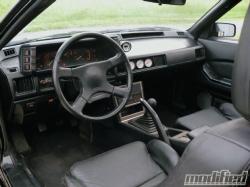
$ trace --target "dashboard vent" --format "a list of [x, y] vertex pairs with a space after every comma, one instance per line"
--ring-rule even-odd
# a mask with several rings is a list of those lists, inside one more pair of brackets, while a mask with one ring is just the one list
[[205, 52], [204, 48], [199, 48], [195, 50], [195, 54], [196, 58], [201, 58], [205, 56]]
[[35, 90], [34, 83], [33, 84], [33, 79], [30, 77], [26, 77], [22, 78], [19, 78], [14, 80], [15, 90], [16, 88], [16, 93], [20, 94], [21, 93], [31, 92]]
[[119, 37], [117, 36], [113, 36], [111, 37], [115, 42], [119, 43]]
[[3, 50], [4, 54], [6, 57], [15, 55], [16, 53], [15, 48], [11, 48]]
[[139, 38], [156, 37], [164, 36], [164, 32], [140, 32], [136, 33], [126, 33], [122, 34], [122, 38], [124, 39]]
[[183, 32], [177, 32], [178, 36], [185, 36], [185, 33]]

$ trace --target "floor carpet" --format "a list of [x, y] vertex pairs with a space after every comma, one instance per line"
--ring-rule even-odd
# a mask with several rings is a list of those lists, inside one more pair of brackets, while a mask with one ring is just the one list
[[59, 130], [36, 134], [37, 135], [32, 135], [31, 142], [32, 152], [25, 156], [25, 158], [31, 170], [38, 179], [44, 186], [49, 187], [58, 187], [63, 186], [63, 178], [66, 173], [69, 169], [72, 164], [78, 161], [86, 159], [102, 152], [100, 149], [83, 140], [79, 135], [78, 131], [68, 128]]

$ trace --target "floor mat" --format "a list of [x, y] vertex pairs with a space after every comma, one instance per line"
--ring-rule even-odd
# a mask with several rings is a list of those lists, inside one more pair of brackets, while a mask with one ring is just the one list
[[65, 129], [61, 129], [58, 131], [52, 131], [34, 135], [33, 136], [30, 143], [32, 148], [32, 152], [25, 156], [27, 163], [31, 170], [41, 183], [48, 187], [58, 187], [63, 186], [63, 178], [65, 174], [69, 169], [72, 164], [78, 161], [86, 159], [102, 152], [102, 150], [94, 146], [80, 138], [79, 133], [75, 130], [67, 128]]

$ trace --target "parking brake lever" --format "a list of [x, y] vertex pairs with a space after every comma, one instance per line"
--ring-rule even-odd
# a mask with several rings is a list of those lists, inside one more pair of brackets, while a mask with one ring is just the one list
[[151, 105], [150, 105], [151, 103], [155, 105], [156, 101], [152, 99], [149, 100], [150, 104], [145, 100], [141, 98], [140, 100], [142, 104], [151, 115], [155, 125], [158, 132], [159, 138], [163, 141], [170, 145], [169, 137], [167, 135], [164, 129], [164, 127], [158, 115]]

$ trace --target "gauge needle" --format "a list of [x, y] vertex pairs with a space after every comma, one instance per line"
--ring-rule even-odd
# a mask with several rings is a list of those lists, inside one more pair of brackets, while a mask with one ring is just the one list
[[49, 64], [49, 67], [51, 67], [51, 66], [54, 61], [52, 59]]
[[76, 60], [80, 60], [82, 57], [83, 56], [79, 56]]

